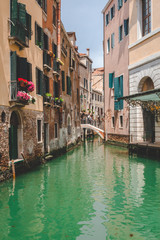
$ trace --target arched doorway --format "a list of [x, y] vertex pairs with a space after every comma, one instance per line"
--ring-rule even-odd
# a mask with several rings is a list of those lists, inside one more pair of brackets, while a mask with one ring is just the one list
[[[148, 111], [145, 109], [143, 109], [143, 119], [144, 135], [144, 141], [151, 142], [151, 143], [155, 142], [155, 114], [150, 111]], [[147, 91], [152, 90], [154, 89], [154, 85], [152, 79], [150, 77], [146, 77], [142, 79], [141, 84], [141, 92], [143, 92]]]
[[20, 157], [20, 153], [22, 150], [22, 131], [20, 118], [18, 113], [14, 111], [11, 114], [10, 120], [9, 137], [9, 151], [10, 159], [18, 159]]

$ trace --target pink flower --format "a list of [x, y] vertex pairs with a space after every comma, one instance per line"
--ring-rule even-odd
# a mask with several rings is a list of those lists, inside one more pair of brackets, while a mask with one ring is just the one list
[[18, 99], [24, 101], [22, 100], [29, 101], [30, 99], [30, 97], [26, 92], [18, 91], [17, 96]]
[[28, 84], [27, 88], [29, 92], [33, 92], [35, 88], [34, 84], [32, 83], [34, 82], [29, 81]]

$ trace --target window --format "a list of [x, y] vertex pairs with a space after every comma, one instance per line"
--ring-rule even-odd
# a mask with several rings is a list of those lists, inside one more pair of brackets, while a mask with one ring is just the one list
[[62, 71], [62, 91], [65, 91], [65, 73], [66, 72]]
[[48, 42], [48, 37], [44, 32], [43, 36], [44, 34], [44, 50], [48, 50], [48, 44], [49, 40]]
[[41, 48], [42, 50], [43, 48], [43, 31], [41, 27], [35, 22], [35, 44]]
[[115, 119], [113, 115], [112, 117], [112, 128], [116, 127], [115, 126]]
[[42, 125], [41, 120], [37, 120], [37, 138], [38, 142], [41, 142], [42, 140]]
[[110, 11], [110, 19], [112, 20], [114, 18], [115, 14], [115, 6], [114, 4]]
[[47, 0], [42, 0], [42, 7], [45, 13], [47, 14]]
[[110, 38], [108, 38], [107, 43], [107, 53], [111, 52], [110, 51]]
[[71, 80], [69, 76], [67, 76], [67, 94], [71, 96]]
[[111, 47], [113, 50], [115, 42], [114, 37], [114, 33], [112, 33], [111, 38]]
[[84, 77], [84, 89], [86, 85], [86, 81]]
[[119, 119], [119, 128], [123, 128], [123, 116], [121, 115]]
[[44, 86], [44, 94], [45, 94], [50, 92], [49, 87], [49, 79], [45, 74], [44, 77], [44, 82], [43, 80], [44, 84], [43, 88]]
[[10, 0], [10, 17], [12, 22], [11, 27], [10, 37], [14, 37], [26, 46], [30, 45], [28, 39], [31, 39], [31, 15], [28, 14], [26, 10], [26, 5], [21, 3], [18, 3], [17, 0]]
[[123, 37], [123, 26], [122, 24], [119, 28], [119, 42], [122, 41]]
[[118, 10], [120, 10], [123, 5], [123, 0], [118, 0]]
[[53, 5], [53, 25], [56, 26], [56, 9]]
[[106, 27], [109, 23], [109, 14], [110, 13], [106, 14]]
[[43, 95], [43, 75], [42, 71], [40, 71], [37, 67], [36, 69], [36, 93], [40, 95]]
[[149, 33], [151, 32], [151, 0], [143, 0], [142, 3], [142, 20], [143, 32], [143, 36], [144, 36]]
[[125, 19], [127, 20], [124, 20], [124, 35], [127, 36], [129, 32], [129, 19]]
[[54, 137], [57, 138], [58, 138], [58, 124], [56, 122], [54, 125], [54, 131], [55, 129], [54, 134], [55, 132]]
[[59, 89], [58, 82], [56, 81], [53, 82], [54, 86], [53, 85], [54, 93], [54, 97], [57, 98], [59, 97]]
[[55, 55], [55, 58], [57, 58], [57, 46], [53, 41], [52, 44], [52, 50]]
[[124, 2], [127, 2], [127, 0], [124, 0]]
[[[17, 91], [20, 90], [21, 90], [17, 83], [18, 79], [18, 78], [22, 78], [28, 80], [28, 81], [32, 81], [32, 64], [28, 63], [26, 58], [22, 58], [17, 55], [16, 52], [12, 52], [11, 50], [10, 57], [11, 77], [11, 89], [11, 100], [16, 100], [17, 98]], [[23, 90], [24, 92], [24, 89]]]
[[94, 100], [94, 94], [92, 94], [92, 100]]
[[114, 78], [114, 110], [122, 110], [123, 108], [123, 100], [118, 101], [117, 99], [121, 97], [123, 97], [123, 75], [119, 76], [121, 77]]

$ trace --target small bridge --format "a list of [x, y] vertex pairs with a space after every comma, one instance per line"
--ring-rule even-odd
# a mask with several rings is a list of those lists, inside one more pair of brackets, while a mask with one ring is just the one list
[[81, 123], [81, 128], [84, 129], [90, 129], [94, 131], [95, 131], [103, 140], [105, 136], [104, 135], [104, 131], [103, 130], [92, 125], [87, 123], [83, 123], [82, 125]]

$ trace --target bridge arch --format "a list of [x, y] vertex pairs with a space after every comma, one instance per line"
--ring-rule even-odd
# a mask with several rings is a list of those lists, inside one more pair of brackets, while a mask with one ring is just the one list
[[104, 131], [101, 129], [94, 126], [90, 124], [81, 124], [81, 128], [84, 129], [90, 129], [94, 131], [103, 139], [104, 139]]

